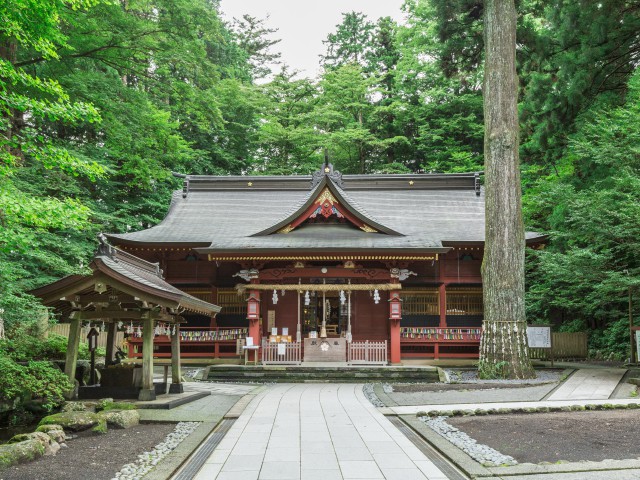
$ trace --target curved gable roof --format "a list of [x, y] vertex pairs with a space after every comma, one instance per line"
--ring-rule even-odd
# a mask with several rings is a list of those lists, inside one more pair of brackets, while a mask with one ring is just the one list
[[[322, 208], [322, 203], [326, 202], [339, 209], [340, 213], [358, 228], [368, 233], [381, 233], [389, 235], [402, 235], [402, 234], [386, 226], [367, 213], [363, 208], [358, 206], [356, 202], [350, 198], [346, 192], [336, 185], [329, 175], [327, 174], [312, 188], [307, 196], [295, 207], [281, 219], [269, 227], [254, 234], [251, 236], [262, 236], [277, 233], [288, 233], [297, 228], [302, 222], [308, 218], [311, 211], [317, 207]], [[327, 190], [330, 195], [326, 194]]]

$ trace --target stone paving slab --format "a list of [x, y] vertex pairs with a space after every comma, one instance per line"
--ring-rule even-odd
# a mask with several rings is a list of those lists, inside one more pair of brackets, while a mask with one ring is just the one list
[[396, 479], [445, 480], [446, 476], [404, 435], [370, 404], [362, 392], [362, 385], [348, 384], [279, 384], [264, 391], [253, 399], [197, 475], [195, 480], [232, 479], [314, 479]]
[[572, 375], [554, 392], [548, 398], [548, 400], [574, 400], [597, 399], [608, 399], [612, 395], [618, 384], [626, 372], [626, 369], [616, 368], [603, 368], [601, 369], [582, 369], [578, 370]]

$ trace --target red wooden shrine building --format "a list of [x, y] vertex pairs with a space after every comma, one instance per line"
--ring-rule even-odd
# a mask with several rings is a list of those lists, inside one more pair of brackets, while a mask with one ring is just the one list
[[[344, 360], [349, 345], [386, 341], [390, 363], [398, 363], [404, 358], [477, 357], [483, 316], [481, 273], [484, 235], [484, 194], [477, 174], [342, 175], [329, 164], [311, 176], [185, 176], [183, 189], [174, 193], [167, 216], [159, 225], [138, 232], [106, 235], [119, 248], [151, 262], [159, 262], [168, 283], [194, 296], [223, 308], [214, 318], [185, 313], [188, 324], [181, 328], [182, 357], [220, 357], [236, 355], [236, 340], [250, 335], [256, 344], [265, 339], [264, 348], [280, 348], [278, 355], [290, 355], [286, 349], [299, 348], [303, 360]], [[157, 338], [155, 356], [171, 356], [169, 347]], [[136, 338], [130, 340], [132, 357], [141, 355]], [[529, 244], [540, 242], [543, 238], [530, 232], [526, 237]]]

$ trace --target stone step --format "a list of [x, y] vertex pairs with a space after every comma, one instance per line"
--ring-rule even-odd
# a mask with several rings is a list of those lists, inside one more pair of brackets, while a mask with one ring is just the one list
[[273, 382], [280, 383], [285, 382], [289, 383], [312, 382], [339, 382], [343, 383], [354, 382], [388, 381], [401, 382], [439, 382], [438, 372], [436, 368], [369, 367], [318, 367], [284, 366], [213, 366], [209, 370], [207, 379], [215, 381], [238, 382]]

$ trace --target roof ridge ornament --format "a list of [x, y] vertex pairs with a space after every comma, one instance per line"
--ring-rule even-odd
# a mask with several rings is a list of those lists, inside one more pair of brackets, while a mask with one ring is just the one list
[[343, 188], [344, 184], [341, 171], [334, 170], [333, 164], [329, 163], [327, 155], [325, 158], [325, 162], [320, 170], [318, 170], [312, 174], [311, 187], [315, 187], [322, 181], [325, 176], [329, 178], [332, 182], [338, 186], [338, 187]]

